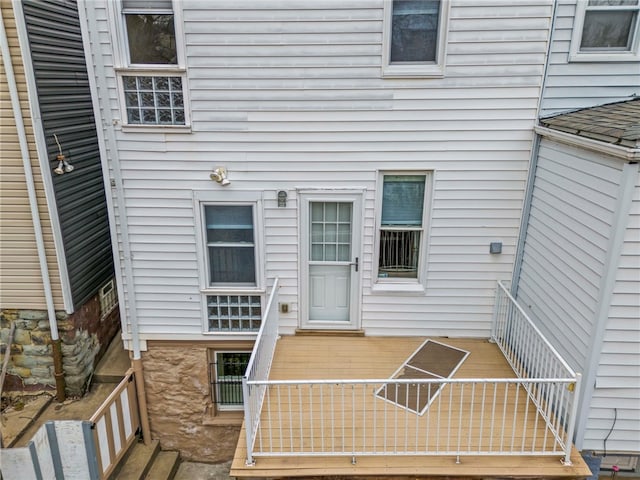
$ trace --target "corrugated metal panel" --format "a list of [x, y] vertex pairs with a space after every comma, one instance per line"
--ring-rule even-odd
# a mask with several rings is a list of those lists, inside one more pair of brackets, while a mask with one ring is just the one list
[[48, 148], [49, 159], [55, 159], [58, 152], [54, 134], [58, 137], [64, 155], [75, 168], [73, 172], [58, 175], [52, 174], [74, 305], [79, 306], [92, 296], [114, 274], [107, 212], [97, 137], [77, 9], [76, 1], [59, 0], [44, 2], [25, 0], [23, 5], [44, 132]]

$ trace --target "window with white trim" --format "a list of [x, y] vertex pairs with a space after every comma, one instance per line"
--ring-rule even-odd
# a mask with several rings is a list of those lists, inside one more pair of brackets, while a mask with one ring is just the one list
[[176, 31], [176, 20], [171, 0], [122, 0], [123, 68], [118, 70], [126, 125], [161, 126], [186, 126], [188, 122], [184, 93], [185, 79], [180, 38]]
[[216, 410], [220, 411], [241, 410], [243, 407], [243, 399], [242, 378], [244, 375], [252, 352], [232, 351], [214, 351], [210, 353], [209, 373], [211, 388], [211, 401], [216, 406]]
[[383, 76], [444, 76], [444, 58], [445, 58], [449, 2], [445, 0], [391, 0], [384, 3], [384, 25]]
[[631, 59], [640, 59], [639, 52], [639, 26], [640, 0], [589, 0], [578, 2], [576, 9], [576, 14], [571, 47], [572, 60], [597, 61], [619, 61], [624, 58]]
[[256, 285], [255, 241], [254, 232], [254, 210], [252, 205], [239, 205], [220, 204], [216, 205], [204, 205], [204, 212], [206, 224], [208, 286], [233, 286], [252, 287]]
[[99, 293], [100, 310], [101, 314], [101, 319], [103, 319], [109, 315], [109, 313], [118, 306], [118, 298], [115, 280], [113, 278], [108, 282], [104, 286], [100, 288]]
[[203, 331], [210, 333], [254, 333], [259, 330], [263, 314], [264, 290], [262, 276], [262, 264], [260, 255], [261, 221], [261, 192], [237, 191], [214, 192], [206, 191], [194, 192], [195, 209], [199, 212], [197, 223], [200, 232], [197, 244], [200, 261], [200, 285], [202, 296], [203, 318]]
[[377, 253], [378, 257], [377, 268], [377, 284], [411, 284], [423, 287], [427, 237], [427, 223], [430, 192], [430, 174], [425, 172], [409, 173], [384, 173], [382, 177]]

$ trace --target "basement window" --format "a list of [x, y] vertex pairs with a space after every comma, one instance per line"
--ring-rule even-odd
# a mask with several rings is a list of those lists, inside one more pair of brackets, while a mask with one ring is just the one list
[[118, 296], [115, 281], [116, 280], [112, 279], [104, 285], [99, 291], [100, 313], [101, 317], [99, 318], [103, 319], [109, 315], [118, 305]]
[[209, 371], [211, 387], [211, 399], [216, 408], [216, 411], [242, 410], [243, 406], [243, 395], [242, 380], [248, 365], [251, 354], [251, 352], [233, 351], [217, 351], [212, 354]]

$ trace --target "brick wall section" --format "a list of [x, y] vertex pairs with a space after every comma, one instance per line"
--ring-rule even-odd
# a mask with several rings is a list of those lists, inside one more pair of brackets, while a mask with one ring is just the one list
[[[4, 359], [11, 323], [15, 323], [16, 328], [11, 348], [11, 356], [3, 391], [15, 395], [32, 392], [55, 391], [55, 386], [50, 327], [47, 312], [42, 310], [0, 309], [0, 355]], [[63, 364], [67, 395], [76, 396], [83, 394], [88, 381], [97, 362], [118, 330], [120, 324], [119, 313], [117, 307], [101, 321], [99, 299], [95, 296], [70, 316], [63, 311], [57, 313], [58, 331], [62, 344]]]
[[234, 454], [240, 430], [240, 425], [227, 426], [207, 425], [203, 423], [210, 403], [207, 346], [190, 343], [183, 345], [148, 345], [148, 350], [142, 355], [145, 387], [152, 438], [160, 440], [162, 450], [178, 450], [184, 460], [218, 463], [232, 459]]

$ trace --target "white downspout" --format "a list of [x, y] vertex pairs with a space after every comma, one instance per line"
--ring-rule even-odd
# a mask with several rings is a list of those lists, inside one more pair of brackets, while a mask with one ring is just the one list
[[[24, 121], [22, 114], [17, 86], [12, 64], [11, 55], [1, 9], [0, 12], [0, 45], [5, 73], [7, 80], [19, 142], [29, 201], [39, 261], [40, 268], [52, 339], [55, 373], [57, 398], [60, 402], [64, 401], [64, 379], [62, 368], [60, 345], [56, 315], [46, 255], [46, 250], [38, 207], [37, 198]], [[60, 358], [56, 360], [56, 350]]]

